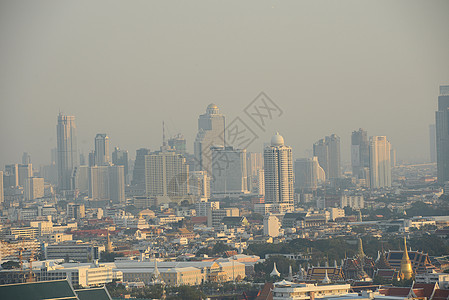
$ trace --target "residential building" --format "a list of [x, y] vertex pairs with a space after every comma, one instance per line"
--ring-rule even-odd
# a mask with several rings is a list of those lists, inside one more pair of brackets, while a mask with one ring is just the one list
[[265, 203], [276, 205], [276, 210], [280, 212], [290, 211], [293, 209], [294, 201], [293, 172], [292, 153], [292, 149], [284, 144], [284, 140], [282, 136], [277, 133], [272, 137], [270, 146], [265, 147], [264, 152], [264, 165], [265, 187]]
[[438, 179], [439, 184], [442, 185], [449, 180], [449, 113], [449, 85], [440, 85], [440, 93], [438, 99], [438, 110], [435, 115], [436, 123], [436, 143]]
[[24, 188], [25, 192], [25, 198], [28, 202], [35, 199], [44, 197], [44, 178], [34, 177], [31, 177], [27, 178], [26, 183]]

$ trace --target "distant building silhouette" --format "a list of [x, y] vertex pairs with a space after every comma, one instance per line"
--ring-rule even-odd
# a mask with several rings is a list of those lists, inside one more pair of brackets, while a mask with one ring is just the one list
[[320, 165], [323, 169], [325, 171], [326, 179], [335, 179], [341, 177], [341, 162], [340, 141], [340, 137], [334, 134], [330, 136], [326, 136], [325, 138], [318, 141], [313, 145], [313, 155], [317, 157]]
[[353, 176], [359, 179], [367, 179], [365, 174], [366, 174], [365, 170], [369, 167], [369, 145], [368, 136], [366, 131], [360, 128], [358, 131], [353, 131], [351, 137], [351, 158], [352, 172]]
[[210, 147], [215, 146], [224, 146], [225, 136], [225, 117], [221, 114], [219, 114], [219, 108], [214, 104], [210, 104], [207, 108], [206, 113], [199, 116], [198, 123], [198, 132], [194, 144], [194, 153], [197, 164], [196, 170], [205, 170], [210, 174], [212, 171], [212, 160]]
[[122, 150], [118, 147], [115, 147], [113, 152], [112, 155], [112, 161], [113, 165], [120, 165], [124, 167], [124, 169], [125, 183], [128, 184], [129, 182], [129, 174], [128, 176], [129, 167], [128, 163], [129, 163], [128, 155], [128, 151], [126, 150]]
[[213, 183], [212, 194], [244, 194], [248, 193], [247, 180], [246, 151], [246, 149], [235, 149], [232, 147], [212, 147], [212, 175]]
[[109, 147], [109, 137], [105, 134], [100, 134], [100, 133], [96, 135], [95, 140], [95, 165], [102, 166], [106, 166], [110, 164]]
[[140, 185], [141, 186], [145, 189], [145, 155], [149, 155], [150, 153], [150, 149], [143, 148], [139, 148], [141, 149], [136, 150], [136, 158], [134, 163], [133, 176], [131, 183], [131, 184], [136, 186]]
[[430, 126], [429, 124], [429, 134], [430, 158], [430, 162], [435, 163], [437, 160], [436, 141], [436, 126], [435, 124], [431, 124]]
[[181, 134], [177, 134], [177, 135], [173, 137], [168, 140], [168, 144], [171, 148], [172, 149], [176, 151], [177, 153], [185, 155], [186, 153], [186, 141], [183, 135]]
[[303, 158], [295, 160], [294, 166], [295, 178], [295, 187], [303, 191], [308, 192], [316, 190], [319, 182], [325, 181], [325, 173], [322, 167], [319, 164], [318, 159], [315, 155], [313, 158]]

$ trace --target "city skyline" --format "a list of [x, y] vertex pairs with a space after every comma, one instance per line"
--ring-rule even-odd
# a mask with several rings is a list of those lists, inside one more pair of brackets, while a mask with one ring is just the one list
[[[229, 120], [238, 116], [260, 91], [266, 92], [283, 110], [283, 115], [269, 124], [266, 131], [256, 131], [259, 138], [247, 151], [261, 151], [263, 144], [275, 131], [279, 131], [290, 140], [296, 158], [303, 157], [317, 138], [334, 133], [341, 137], [342, 162], [350, 162], [350, 134], [356, 128], [364, 128], [373, 135], [386, 135], [397, 150], [398, 159], [422, 161], [429, 160], [428, 125], [433, 123], [439, 84], [447, 84], [449, 76], [448, 40], [442, 39], [449, 24], [444, 12], [449, 11], [449, 3], [441, 1], [426, 3], [411, 1], [394, 3], [383, 1], [362, 4], [355, 1], [321, 4], [311, 1], [276, 3], [241, 3], [232, 10], [224, 4], [212, 5], [202, 1], [198, 8], [194, 5], [185, 7], [186, 14], [195, 18], [179, 16], [175, 7], [170, 4], [133, 4], [125, 11], [122, 5], [111, 6], [103, 26], [95, 21], [102, 15], [103, 5], [93, 4], [91, 12], [85, 12], [77, 3], [56, 5], [41, 1], [25, 7], [17, 3], [2, 4], [0, 36], [4, 36], [0, 93], [3, 108], [0, 113], [1, 165], [19, 161], [22, 152], [30, 153], [36, 166], [49, 163], [49, 152], [56, 144], [53, 117], [60, 110], [77, 118], [79, 151], [86, 156], [93, 147], [92, 138], [99, 132], [107, 132], [112, 146], [128, 150], [132, 157], [138, 148], [159, 149], [162, 119], [167, 123], [167, 137], [181, 132], [187, 140], [187, 150], [192, 154], [196, 128], [196, 118], [210, 102], [216, 103]], [[39, 113], [39, 122], [30, 123]], [[258, 14], [248, 14], [255, 8]], [[164, 34], [159, 33], [159, 28], [164, 28]], [[248, 122], [255, 131], [258, 127]], [[338, 38], [342, 32], [346, 38]]]

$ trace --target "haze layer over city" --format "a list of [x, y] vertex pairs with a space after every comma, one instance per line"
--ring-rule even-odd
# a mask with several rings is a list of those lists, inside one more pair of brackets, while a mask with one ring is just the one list
[[23, 151], [33, 154], [34, 164], [47, 164], [50, 159], [49, 151], [56, 145], [55, 115], [60, 111], [77, 117], [80, 152], [86, 154], [93, 148], [93, 139], [98, 132], [107, 132], [111, 139], [111, 145], [126, 148], [132, 158], [139, 147], [158, 148], [161, 142], [161, 123], [165, 119], [168, 135], [181, 133], [186, 137], [189, 151], [193, 152], [193, 143], [196, 133], [196, 118], [209, 103], [215, 103], [229, 119], [239, 116], [245, 107], [262, 91], [272, 98], [285, 112], [271, 124], [250, 150], [259, 151], [272, 134], [279, 130], [290, 142], [296, 157], [304, 157], [318, 137], [335, 133], [341, 136], [343, 160], [349, 162], [350, 133], [357, 128], [365, 128], [371, 135], [387, 135], [397, 150], [398, 159], [423, 162], [428, 160], [428, 125], [433, 122], [439, 85], [447, 83], [449, 64], [447, 30], [449, 23], [445, 13], [449, 10], [448, 1], [365, 1], [270, 1], [226, 2], [194, 1], [190, 3], [137, 1], [125, 4], [119, 1], [106, 1], [59, 3], [48, 1], [29, 2], [1, 1], [0, 22], [1, 47], [0, 96], [1, 102], [0, 165], [19, 159]]
[[0, 299], [36, 300], [63, 299], [99, 299], [333, 300], [449, 300], [449, 1], [354, 1], [122, 1], [12, 1], [0, 0]]

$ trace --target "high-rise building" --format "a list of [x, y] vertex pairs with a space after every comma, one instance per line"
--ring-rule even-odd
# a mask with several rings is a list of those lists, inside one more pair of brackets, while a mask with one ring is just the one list
[[29, 153], [25, 152], [24, 152], [22, 156], [22, 164], [26, 165], [27, 164], [31, 164], [31, 155]]
[[145, 171], [146, 193], [147, 196], [162, 196], [169, 197], [173, 200], [179, 199], [188, 195], [189, 189], [189, 173], [185, 158], [181, 155], [173, 151], [158, 151], [145, 156]]
[[105, 134], [100, 134], [100, 133], [96, 135], [95, 140], [95, 165], [102, 166], [106, 166], [110, 164], [109, 147], [109, 137]]
[[387, 136], [374, 136], [370, 138], [370, 185], [372, 189], [387, 187], [391, 187], [391, 162], [390, 158], [391, 146], [386, 137]]
[[132, 185], [139, 186], [139, 185], [145, 187], [145, 156], [150, 154], [150, 149], [143, 148], [139, 148], [141, 149], [136, 150], [136, 158], [134, 163], [133, 176], [131, 183]]
[[115, 166], [109, 166], [108, 169], [109, 191], [109, 198], [112, 202], [119, 203], [125, 203], [125, 183], [124, 170], [124, 166], [120, 165]]
[[60, 190], [72, 190], [72, 174], [73, 170], [78, 164], [77, 138], [76, 133], [75, 116], [66, 116], [61, 113], [58, 115], [57, 134], [57, 156], [58, 178], [58, 185]]
[[213, 146], [224, 146], [225, 138], [225, 117], [221, 114], [219, 114], [219, 108], [214, 104], [210, 104], [207, 108], [206, 113], [199, 116], [198, 123], [198, 131], [194, 145], [194, 154], [197, 162], [197, 166], [196, 170], [204, 170], [211, 174], [212, 172], [212, 157], [210, 148]]
[[440, 88], [440, 94], [438, 98], [438, 111], [436, 111], [436, 142], [438, 178], [438, 182], [442, 185], [449, 181], [449, 85], [441, 85]]
[[317, 157], [320, 165], [323, 169], [325, 171], [326, 179], [335, 179], [341, 177], [341, 165], [340, 142], [340, 137], [334, 134], [330, 136], [326, 136], [325, 138], [318, 141], [313, 145], [313, 155]]
[[359, 179], [366, 179], [364, 175], [365, 174], [364, 170], [369, 167], [369, 145], [368, 136], [366, 131], [360, 128], [358, 131], [353, 131], [351, 137], [351, 155], [352, 175]]
[[171, 138], [168, 140], [168, 144], [171, 148], [172, 149], [176, 151], [177, 153], [185, 155], [186, 153], [186, 141], [183, 135], [179, 133], [175, 136]]
[[210, 177], [209, 177], [207, 172], [205, 171], [191, 171], [193, 172], [188, 172], [190, 173], [189, 180], [189, 192], [198, 199], [204, 198], [209, 199], [210, 197], [211, 192]]
[[272, 137], [270, 146], [265, 147], [264, 152], [264, 165], [265, 187], [265, 203], [272, 204], [276, 204], [274, 209], [280, 212], [289, 211], [293, 210], [294, 201], [293, 172], [292, 153], [292, 149], [284, 144], [284, 140], [282, 136], [277, 133]]
[[429, 147], [430, 153], [430, 162], [434, 163], [437, 161], [436, 142], [436, 128], [435, 124], [431, 124], [430, 126], [429, 124], [429, 143], [430, 149]]
[[128, 172], [129, 168], [128, 163], [129, 162], [128, 157], [128, 151], [126, 150], [122, 150], [118, 147], [115, 147], [115, 148], [112, 154], [112, 161], [113, 165], [120, 165], [124, 167], [124, 169], [125, 183], [128, 184], [129, 183]]
[[84, 204], [72, 203], [68, 203], [67, 206], [67, 217], [69, 218], [80, 219], [85, 217], [85, 206]]
[[33, 177], [33, 173], [32, 166], [31, 164], [19, 164], [18, 167], [18, 177], [19, 185], [24, 188], [28, 179], [28, 178]]
[[0, 204], [4, 202], [4, 194], [3, 177], [3, 171], [0, 171]]
[[260, 178], [261, 173], [263, 177], [263, 170], [264, 166], [263, 153], [247, 152], [247, 160], [246, 164], [247, 170], [248, 186], [248, 190], [253, 193], [257, 193], [260, 194], [261, 190], [259, 187], [259, 183], [264, 180]]
[[246, 155], [246, 149], [235, 149], [232, 147], [211, 147], [212, 155], [212, 177], [213, 183], [212, 194], [218, 195], [219, 194], [244, 194], [248, 193], [247, 182]]
[[19, 185], [19, 180], [18, 164], [13, 164], [9, 165], [5, 165], [5, 169], [3, 186], [6, 188], [11, 187], [15, 187]]
[[325, 181], [325, 173], [323, 169], [319, 164], [318, 159], [315, 155], [313, 158], [304, 158], [295, 160], [294, 168], [295, 176], [295, 187], [305, 192], [313, 191], [317, 189], [319, 183]]
[[81, 193], [88, 193], [89, 189], [89, 181], [90, 167], [85, 165], [83, 165], [76, 168], [74, 173], [75, 180], [75, 184], [74, 188], [80, 192]]
[[24, 188], [25, 192], [25, 199], [29, 201], [39, 198], [45, 197], [44, 196], [44, 178], [33, 177], [29, 177], [28, 179], [27, 177], [26, 183]]

